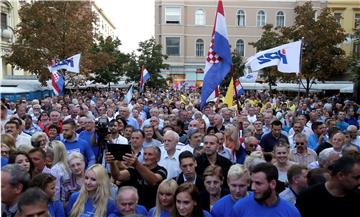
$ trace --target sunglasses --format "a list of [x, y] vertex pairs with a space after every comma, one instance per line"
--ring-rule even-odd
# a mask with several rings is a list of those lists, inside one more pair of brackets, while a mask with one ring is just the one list
[[296, 145], [304, 145], [306, 143], [301, 142], [297, 142]]

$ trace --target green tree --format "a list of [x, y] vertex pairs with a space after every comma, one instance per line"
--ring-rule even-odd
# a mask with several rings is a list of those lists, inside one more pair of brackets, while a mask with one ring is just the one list
[[160, 44], [157, 44], [155, 38], [150, 39], [139, 43], [139, 48], [136, 50], [139, 52], [139, 56], [134, 53], [131, 53], [126, 75], [128, 77], [128, 81], [136, 81], [136, 82], [140, 81], [141, 73], [141, 67], [143, 66], [150, 72], [151, 76], [149, 80], [147, 81], [146, 86], [151, 87], [161, 88], [166, 86], [166, 82], [164, 78], [161, 74], [161, 69], [165, 69], [169, 67], [169, 65], [162, 62], [168, 57], [162, 54], [161, 50], [162, 48]]
[[93, 74], [90, 79], [98, 83], [107, 84], [110, 86], [110, 82], [116, 83], [120, 80], [122, 75], [124, 75], [124, 69], [129, 59], [128, 55], [123, 54], [119, 49], [121, 42], [118, 38], [112, 39], [112, 37], [108, 37], [105, 39], [99, 36], [98, 43], [94, 44], [92, 50], [93, 59], [94, 67]]
[[[260, 51], [272, 48], [280, 45], [286, 43], [286, 41], [276, 29], [273, 29], [273, 25], [272, 24], [268, 24], [264, 26], [263, 27], [263, 32], [260, 39], [258, 41], [249, 43], [251, 45], [257, 49], [257, 51]], [[269, 84], [270, 92], [272, 88], [272, 86], [276, 85], [276, 83], [277, 79], [282, 77], [285, 74], [278, 72], [276, 66], [266, 68], [262, 69], [263, 73], [262, 75], [265, 79], [265, 81]]]
[[316, 80], [323, 81], [339, 76], [346, 71], [348, 64], [345, 53], [338, 45], [342, 43], [346, 37], [344, 30], [336, 21], [331, 9], [327, 8], [322, 9], [320, 15], [315, 19], [315, 11], [312, 6], [311, 2], [306, 2], [304, 5], [295, 7], [296, 16], [294, 26], [281, 28], [282, 36], [290, 41], [297, 41], [304, 37], [301, 71], [300, 77], [306, 81], [305, 85], [301, 80], [302, 85], [306, 90], [307, 95], [312, 85]]
[[[234, 76], [237, 80], [238, 78], [244, 75], [244, 72], [243, 56], [241, 56], [235, 49], [232, 53], [232, 64], [233, 62], [232, 70], [227, 74], [225, 78], [222, 82], [220, 86], [222, 87], [222, 89], [228, 88], [230, 82], [232, 77]], [[234, 72], [232, 71], [233, 69], [234, 71]], [[236, 73], [235, 74], [235, 75], [232, 74]]]
[[37, 1], [31, 4], [25, 4], [19, 11], [19, 15], [21, 20], [16, 29], [16, 41], [12, 46], [12, 53], [5, 58], [7, 62], [17, 67], [31, 72], [38, 76], [39, 81], [44, 84], [49, 79], [50, 75], [47, 66], [51, 59], [63, 59], [78, 53], [82, 53], [81, 62], [81, 72], [87, 75], [91, 70], [91, 58], [90, 50], [93, 43], [93, 25], [96, 21], [96, 17], [91, 11], [91, 6], [89, 2], [83, 1]]

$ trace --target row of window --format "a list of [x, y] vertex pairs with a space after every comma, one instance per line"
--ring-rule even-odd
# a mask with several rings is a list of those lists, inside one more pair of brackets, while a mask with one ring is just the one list
[[[354, 27], [355, 29], [360, 28], [360, 13], [356, 13], [354, 17]], [[341, 13], [334, 13], [334, 15], [336, 22], [340, 25], [341, 25], [342, 15]]]
[[[165, 22], [168, 24], [180, 24], [181, 16], [181, 8], [179, 7], [166, 7], [165, 10]], [[205, 25], [206, 23], [205, 11], [203, 9], [199, 9], [195, 11], [195, 25]], [[265, 25], [267, 20], [266, 15], [267, 17], [265, 10], [261, 10], [257, 12], [256, 19], [256, 26], [261, 27]], [[246, 15], [244, 10], [238, 10], [236, 14], [236, 24], [241, 27], [247, 26], [246, 25]], [[282, 11], [278, 11], [276, 14], [276, 25], [274, 26], [280, 27], [284, 27], [285, 25], [285, 13]]]
[[[166, 54], [169, 56], [179, 56], [180, 54], [180, 37], [166, 37]], [[205, 52], [204, 41], [203, 39], [197, 39], [195, 45], [195, 55], [199, 57], [201, 57], [205, 56]], [[242, 39], [238, 39], [236, 43], [236, 47], [235, 49], [238, 54], [242, 56], [245, 56], [245, 49], [244, 42]]]

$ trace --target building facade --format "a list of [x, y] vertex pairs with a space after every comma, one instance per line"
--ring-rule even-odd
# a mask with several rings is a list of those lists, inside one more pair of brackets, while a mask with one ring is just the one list
[[355, 55], [360, 57], [360, 43], [355, 41], [353, 35], [356, 29], [360, 27], [360, 0], [328, 0], [328, 7], [332, 9], [336, 18], [338, 23], [342, 26], [348, 35], [349, 35], [341, 46], [345, 51], [347, 55]]
[[95, 2], [96, 1], [92, 1], [91, 4], [92, 11], [96, 14], [98, 20], [97, 21], [96, 25], [94, 25], [94, 33], [105, 38], [110, 37], [114, 38], [115, 36], [116, 27], [114, 25], [108, 17], [104, 12]]
[[[160, 44], [162, 44], [164, 54], [168, 55], [168, 59], [164, 61], [172, 67], [162, 72], [165, 77], [172, 76], [174, 83], [180, 83], [186, 81], [189, 86], [200, 86], [203, 79], [203, 71], [213, 29], [217, 4], [217, 0], [205, 1], [199, 0], [195, 1], [181, 0], [157, 0], [155, 4], [155, 37]], [[228, 1], [224, 0], [223, 4], [231, 50], [237, 52], [245, 58], [253, 55], [257, 51], [248, 43], [257, 41], [261, 36], [263, 26], [269, 23], [279, 27], [292, 25], [295, 17], [294, 8], [299, 5], [303, 4], [307, 0], [264, 0], [260, 1], [254, 0], [250, 0]], [[319, 1], [312, 1], [314, 9], [319, 11], [326, 6], [326, 1], [321, 0]]]

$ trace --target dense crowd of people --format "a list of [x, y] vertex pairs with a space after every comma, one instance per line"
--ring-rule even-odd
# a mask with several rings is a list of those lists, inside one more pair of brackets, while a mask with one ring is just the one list
[[[304, 216], [358, 216], [357, 204], [360, 200], [360, 139], [359, 133], [360, 105], [339, 95], [319, 98], [316, 94], [306, 97], [289, 97], [282, 93], [271, 94], [267, 91], [248, 91], [239, 99], [240, 107], [225, 104], [222, 96], [208, 102], [204, 108], [200, 109], [200, 93], [182, 90], [174, 91], [152, 89], [141, 94], [135, 91], [129, 104], [124, 98], [125, 90], [115, 89], [110, 91], [78, 90], [60, 97], [55, 96], [32, 100], [23, 99], [16, 102], [1, 99], [1, 183], [2, 217], [26, 216], [77, 217], [93, 216], [98, 217], [140, 216], [159, 217], [237, 217], [258, 216], [291, 217]], [[131, 146], [131, 151], [119, 156], [107, 147], [111, 146]]]

